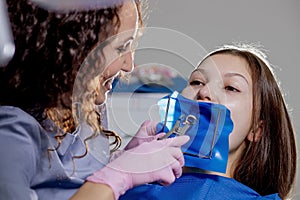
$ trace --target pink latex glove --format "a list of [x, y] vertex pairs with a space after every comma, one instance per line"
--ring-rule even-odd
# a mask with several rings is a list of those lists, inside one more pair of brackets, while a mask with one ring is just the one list
[[87, 178], [87, 181], [105, 184], [111, 187], [114, 193], [115, 200], [117, 199], [128, 190], [135, 186], [156, 181], [159, 181], [161, 184], [166, 185], [170, 184], [175, 181], [175, 179], [181, 176], [182, 172], [182, 167], [184, 164], [184, 158], [180, 148], [184, 144], [189, 140], [189, 136], [181, 136], [177, 137], [161, 140], [154, 140], [149, 142], [145, 142], [134, 148], [123, 152], [120, 156]]
[[162, 137], [166, 134], [164, 133], [162, 133], [156, 134], [156, 128], [157, 122], [152, 121], [150, 120], [146, 120], [141, 126], [134, 137], [131, 139], [124, 149], [127, 150], [131, 149], [143, 143], [144, 142], [149, 142], [153, 140], [157, 140], [157, 139]]

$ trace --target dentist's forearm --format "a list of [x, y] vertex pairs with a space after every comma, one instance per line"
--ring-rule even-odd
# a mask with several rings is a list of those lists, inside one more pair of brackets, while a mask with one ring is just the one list
[[83, 186], [69, 199], [72, 200], [114, 200], [114, 194], [111, 188], [108, 186], [104, 184], [88, 182], [87, 182], [83, 184]]

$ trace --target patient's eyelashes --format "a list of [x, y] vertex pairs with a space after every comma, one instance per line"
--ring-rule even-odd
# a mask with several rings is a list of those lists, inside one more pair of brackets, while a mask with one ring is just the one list
[[226, 86], [225, 89], [226, 90], [233, 92], [241, 92], [239, 90], [231, 86]]
[[191, 80], [189, 84], [192, 86], [196, 86], [205, 85], [202, 81], [197, 80], [193, 80], [192, 82]]

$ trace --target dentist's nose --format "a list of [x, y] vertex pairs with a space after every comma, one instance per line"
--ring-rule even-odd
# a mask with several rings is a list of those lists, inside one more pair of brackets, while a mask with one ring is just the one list
[[132, 71], [134, 68], [134, 56], [133, 52], [129, 51], [131, 52], [127, 52], [126, 54], [122, 55], [123, 63], [121, 70], [125, 72], [132, 72]]

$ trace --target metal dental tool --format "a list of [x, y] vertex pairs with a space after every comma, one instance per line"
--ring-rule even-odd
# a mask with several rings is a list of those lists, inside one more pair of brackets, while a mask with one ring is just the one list
[[[197, 120], [197, 118], [193, 115], [189, 115], [187, 116], [181, 115], [173, 127], [164, 137], [163, 137], [159, 139], [164, 139], [169, 137], [172, 134], [178, 135], [178, 136], [182, 135], [186, 135], [185, 134], [192, 124], [193, 125]], [[184, 126], [181, 126], [181, 121], [185, 116], [184, 122], [182, 124]]]

